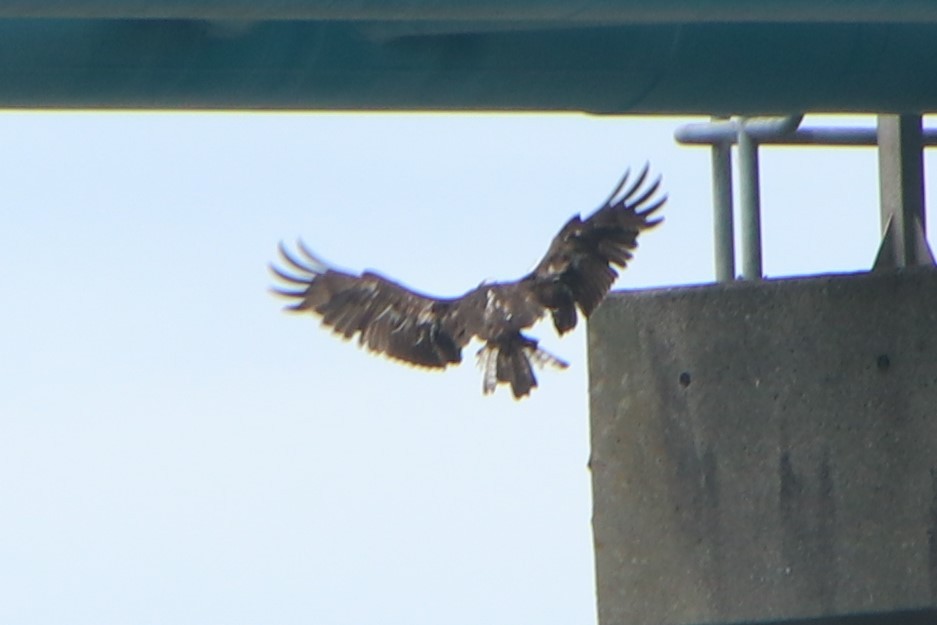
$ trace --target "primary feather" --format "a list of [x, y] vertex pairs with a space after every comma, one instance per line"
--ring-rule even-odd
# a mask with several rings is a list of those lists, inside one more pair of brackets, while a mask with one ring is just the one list
[[516, 399], [528, 395], [538, 384], [532, 365], [566, 368], [566, 363], [538, 347], [537, 340], [522, 333], [549, 312], [560, 335], [576, 326], [579, 311], [588, 318], [605, 297], [619, 274], [614, 267], [625, 268], [637, 246], [637, 235], [662, 221], [651, 217], [666, 202], [666, 196], [657, 196], [661, 179], [645, 184], [649, 170], [646, 165], [631, 184], [627, 171], [606, 201], [588, 217], [573, 216], [553, 239], [546, 254], [531, 273], [516, 281], [483, 284], [457, 298], [437, 298], [416, 292], [375, 273], [350, 274], [328, 266], [299, 241], [295, 254], [280, 243], [281, 265], [270, 268], [283, 284], [273, 292], [292, 300], [288, 310], [317, 314], [325, 325], [348, 340], [357, 334], [359, 344], [370, 350], [420, 367], [441, 368], [461, 362], [461, 350], [475, 337], [485, 342], [479, 353], [479, 362], [483, 369], [483, 392], [489, 394], [500, 384], [509, 384]]

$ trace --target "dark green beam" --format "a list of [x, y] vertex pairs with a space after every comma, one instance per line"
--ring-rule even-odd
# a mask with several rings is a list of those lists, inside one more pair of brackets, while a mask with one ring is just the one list
[[494, 22], [517, 21], [548, 21], [566, 24], [587, 23], [613, 24], [618, 23], [780, 22], [883, 23], [937, 21], [937, 5], [926, 0], [827, 0], [820, 2], [813, 0], [592, 0], [588, 1], [550, 0], [365, 0], [342, 2], [331, 0], [163, 0], [147, 2], [130, 2], [126, 0], [6, 0], [0, 4], [0, 18], [191, 19], [280, 20], [460, 21], [464, 20]]
[[937, 49], [937, 24], [660, 24], [566, 27], [529, 23], [499, 30], [488, 25], [475, 31], [465, 22], [323, 21], [216, 22], [183, 20], [100, 20], [0, 19], [0, 108], [283, 109], [338, 110], [474, 110], [582, 111], [597, 113], [762, 114], [823, 111], [924, 112], [937, 109]]

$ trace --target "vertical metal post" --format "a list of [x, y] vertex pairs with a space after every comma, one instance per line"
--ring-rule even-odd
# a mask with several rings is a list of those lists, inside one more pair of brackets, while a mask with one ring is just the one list
[[922, 116], [917, 114], [879, 115], [878, 120], [879, 166], [880, 186], [881, 216], [883, 239], [874, 267], [878, 269], [933, 264], [933, 257], [926, 242], [924, 190], [923, 143]]
[[760, 280], [762, 276], [762, 250], [761, 237], [758, 147], [757, 141], [745, 128], [745, 118], [739, 120], [738, 144], [739, 156], [740, 200], [741, 241], [742, 245], [742, 278], [748, 280]]
[[712, 144], [712, 163], [714, 238], [714, 249], [716, 281], [727, 282], [735, 279], [734, 223], [733, 215], [731, 142], [725, 141]]

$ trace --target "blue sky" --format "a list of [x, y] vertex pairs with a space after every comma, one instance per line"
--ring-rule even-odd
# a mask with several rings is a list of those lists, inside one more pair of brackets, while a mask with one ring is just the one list
[[[530, 270], [570, 214], [594, 210], [626, 168], [649, 161], [670, 195], [663, 226], [648, 234], [617, 288], [666, 287], [712, 280], [711, 192], [707, 149], [675, 145], [672, 130], [689, 119], [530, 115], [15, 113], [0, 113], [0, 271], [4, 280], [0, 320], [0, 459], [0, 621], [12, 623], [195, 623], [438, 624], [594, 623], [585, 329], [558, 340], [548, 323], [536, 329], [547, 349], [572, 363], [566, 372], [545, 371], [532, 398], [516, 403], [505, 390], [484, 398], [471, 347], [463, 366], [443, 373], [420, 372], [365, 353], [319, 329], [316, 319], [283, 314], [267, 290], [277, 242], [301, 237], [323, 257], [346, 269], [374, 268], [424, 292], [456, 296], [485, 279], [511, 279]], [[764, 148], [762, 176], [765, 271], [772, 277], [867, 269], [875, 255], [879, 236], [876, 156], [873, 149]], [[806, 123], [873, 124], [873, 118], [807, 118]]]

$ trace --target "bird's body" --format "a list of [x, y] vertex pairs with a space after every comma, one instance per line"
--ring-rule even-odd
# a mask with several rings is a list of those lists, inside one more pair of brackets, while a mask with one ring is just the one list
[[418, 366], [440, 369], [461, 362], [461, 350], [475, 337], [484, 343], [478, 354], [483, 371], [483, 391], [490, 394], [500, 382], [509, 384], [515, 397], [524, 397], [538, 384], [531, 365], [566, 368], [566, 363], [539, 348], [537, 340], [521, 333], [549, 313], [560, 335], [577, 325], [577, 307], [587, 318], [604, 298], [618, 274], [611, 265], [625, 268], [640, 232], [660, 222], [649, 217], [663, 204], [667, 197], [654, 198], [659, 179], [642, 191], [647, 172], [646, 167], [629, 188], [622, 192], [628, 178], [627, 172], [606, 203], [586, 219], [576, 216], [569, 220], [555, 237], [546, 255], [531, 273], [516, 281], [484, 283], [457, 298], [438, 298], [418, 293], [371, 271], [356, 276], [327, 266], [299, 242], [300, 258], [280, 246], [280, 253], [290, 271], [270, 267], [281, 280], [301, 287], [297, 290], [274, 289], [278, 294], [296, 300], [288, 309], [320, 315], [323, 324], [348, 340], [357, 334], [360, 346]]

